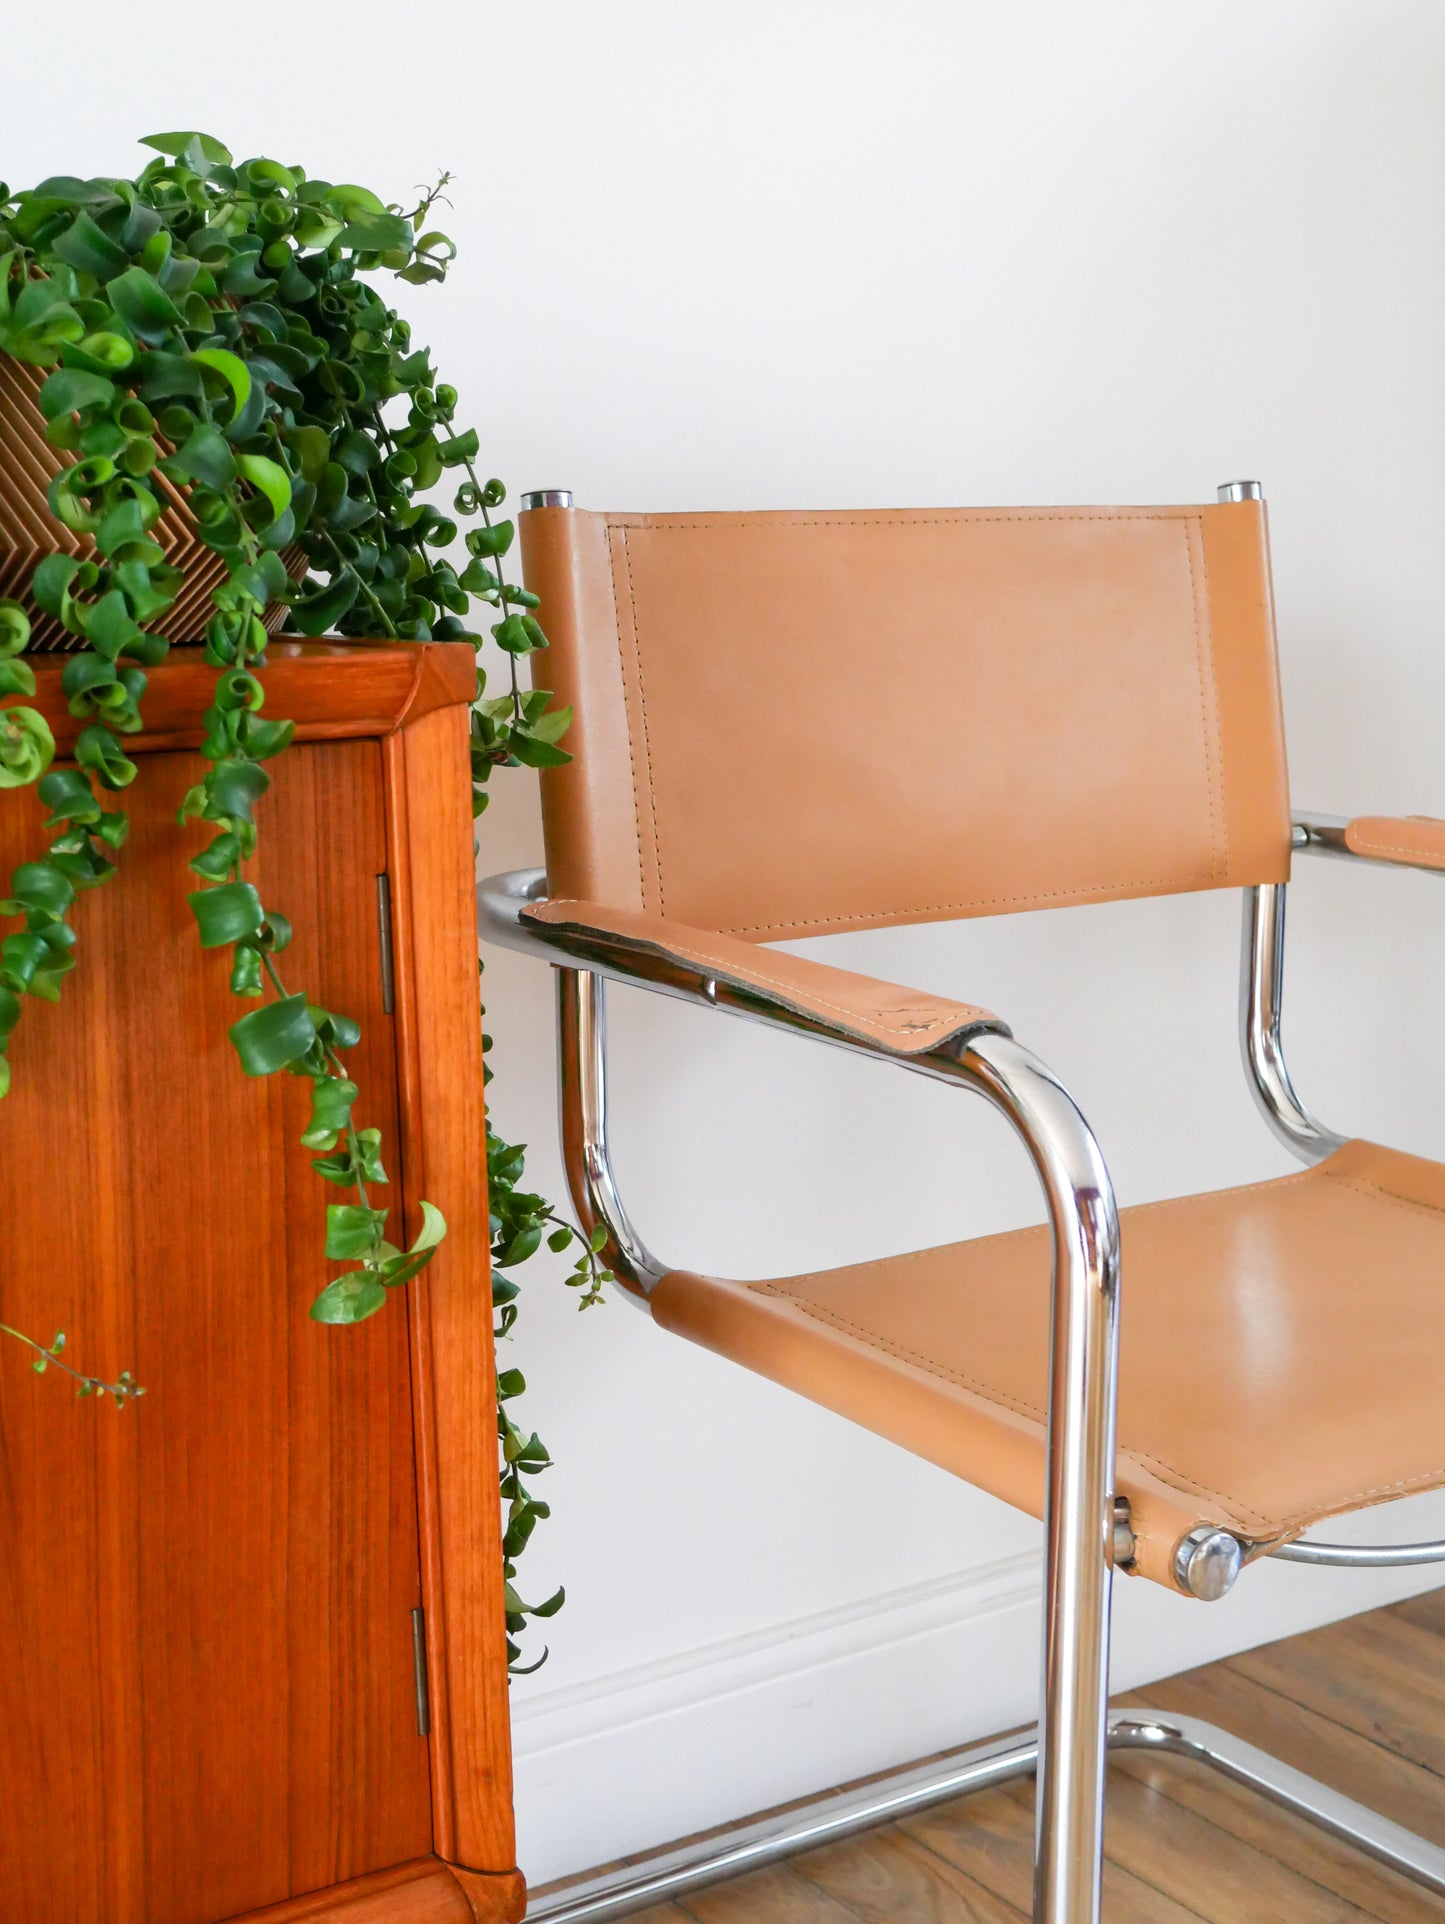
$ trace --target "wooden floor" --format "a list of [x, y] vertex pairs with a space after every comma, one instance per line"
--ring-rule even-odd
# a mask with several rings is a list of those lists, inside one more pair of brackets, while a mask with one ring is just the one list
[[[1445, 1597], [1444, 1590], [1265, 1647], [1118, 1700], [1213, 1721], [1423, 1835], [1445, 1845]], [[1390, 1924], [1443, 1924], [1445, 1902], [1201, 1767], [1170, 1759], [1116, 1753], [1110, 1764], [1104, 1911], [1108, 1924], [1336, 1924], [1337, 1920], [1385, 1919]], [[978, 1924], [1017, 1924], [1029, 1911], [1032, 1786], [1025, 1784], [965, 1798], [635, 1915], [637, 1924]]]

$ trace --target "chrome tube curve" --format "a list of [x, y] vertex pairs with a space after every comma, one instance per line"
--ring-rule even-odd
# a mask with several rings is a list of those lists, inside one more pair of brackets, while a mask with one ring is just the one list
[[[1028, 1731], [969, 1747], [818, 1798], [785, 1812], [747, 1820], [723, 1832], [651, 1852], [639, 1861], [537, 1891], [529, 1897], [526, 1924], [597, 1924], [888, 1821], [896, 1820], [954, 1798], [1030, 1775], [1037, 1763], [1038, 1733]], [[1445, 1851], [1223, 1730], [1190, 1717], [1140, 1709], [1113, 1711], [1108, 1721], [1108, 1748], [1164, 1755], [1211, 1767], [1432, 1890], [1445, 1893]]]
[[1280, 1034], [1283, 982], [1286, 890], [1284, 884], [1265, 884], [1244, 890], [1240, 993], [1240, 1042], [1246, 1073], [1255, 1102], [1273, 1132], [1302, 1163], [1317, 1164], [1343, 1145], [1345, 1140], [1321, 1124], [1306, 1108], [1295, 1091], [1284, 1058]]
[[1097, 1143], [1072, 1098], [1053, 1073], [1010, 1037], [983, 1034], [970, 1040], [961, 1067], [1012, 1123], [1032, 1158], [1044, 1190], [1053, 1233], [1054, 1257], [1045, 1523], [1046, 1567], [1033, 1916], [1036, 1924], [1098, 1924], [1102, 1854], [1113, 1518], [1113, 1476], [1117, 1379], [1119, 1229], [1112, 1184]]
[[600, 1223], [606, 1235], [601, 1256], [629, 1296], [644, 1303], [666, 1271], [634, 1228], [621, 1199], [612, 1170], [607, 1128], [606, 986], [601, 977], [586, 971], [558, 966], [556, 973], [559, 1056], [559, 1101], [562, 1156], [571, 1198], [582, 1227], [590, 1234]]
[[542, 957], [561, 970], [562, 1071], [564, 1156], [583, 1223], [606, 1225], [609, 1255], [642, 1296], [664, 1273], [628, 1221], [607, 1159], [603, 1003], [599, 976], [606, 975], [795, 1031], [974, 1090], [1005, 1114], [1030, 1154], [1044, 1192], [1054, 1243], [1045, 1509], [1046, 1566], [1034, 1924], [1098, 1924], [1102, 1842], [1110, 1593], [1115, 1516], [1112, 1484], [1117, 1383], [1118, 1217], [1111, 1181], [1096, 1141], [1068, 1091], [1046, 1066], [1005, 1033], [973, 1032], [922, 1055], [902, 1057], [794, 1011], [724, 997], [720, 985], [664, 956], [598, 957], [582, 938], [522, 923], [521, 906], [545, 893], [545, 877], [535, 871], [492, 879], [478, 890], [483, 928], [504, 945]]

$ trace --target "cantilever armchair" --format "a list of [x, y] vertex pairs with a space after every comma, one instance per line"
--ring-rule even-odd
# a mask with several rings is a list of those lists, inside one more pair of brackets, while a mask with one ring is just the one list
[[[1445, 1166], [1330, 1133], [1296, 1097], [1279, 1048], [1285, 891], [1294, 850], [1445, 869], [1445, 823], [1292, 816], [1287, 792], [1264, 508], [1256, 483], [1231, 483], [1203, 507], [662, 515], [583, 514], [564, 493], [527, 496], [522, 526], [527, 581], [542, 595], [552, 644], [547, 680], [576, 710], [573, 765], [543, 775], [547, 870], [494, 878], [480, 892], [486, 932], [558, 970], [564, 1154], [575, 1204], [623, 1286], [659, 1323], [826, 1405], [1044, 1520], [1047, 1550], [1042, 1705], [1038, 1733], [982, 1746], [595, 1888], [575, 1890], [545, 1916], [596, 1919], [965, 1788], [1038, 1773], [1034, 1917], [1043, 1924], [1097, 1924], [1106, 1748], [1144, 1745], [1208, 1760], [1445, 1895], [1445, 1853], [1208, 1725], [1107, 1708], [1109, 1590], [1116, 1567], [1204, 1601], [1220, 1597], [1255, 1558], [1367, 1564], [1445, 1560], [1445, 1543], [1362, 1550], [1300, 1540], [1319, 1521], [1445, 1482], [1440, 1360], [1445, 1348]], [[1009, 1118], [1035, 1164], [1047, 1225], [824, 1273], [742, 1283], [665, 1266], [629, 1223], [608, 1161], [603, 984], [608, 976], [785, 1028], [975, 1091]], [[1245, 891], [1241, 1032], [1247, 1073], [1267, 1122], [1307, 1167], [1286, 1178], [1117, 1212], [1104, 1156], [1069, 1092], [992, 1011], [872, 980], [766, 946], [784, 937], [1226, 886]], [[872, 761], [857, 741], [858, 691], [884, 662], [908, 685], [907, 753]]]

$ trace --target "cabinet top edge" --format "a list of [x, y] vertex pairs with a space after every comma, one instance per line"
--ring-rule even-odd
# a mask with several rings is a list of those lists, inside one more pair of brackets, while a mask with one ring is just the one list
[[[283, 638], [270, 642], [262, 675], [267, 718], [295, 720], [297, 740], [382, 737], [438, 708], [468, 703], [475, 697], [476, 677], [474, 653], [465, 643], [330, 639], [315, 641]], [[128, 754], [155, 752], [196, 745], [204, 734], [203, 714], [211, 702], [218, 670], [205, 662], [200, 647], [176, 647], [162, 664], [147, 672], [148, 686], [142, 701], [145, 730], [123, 742]], [[32, 702], [53, 728], [58, 756], [68, 756], [84, 723], [70, 716], [61, 683], [65, 655], [28, 656], [38, 684]]]

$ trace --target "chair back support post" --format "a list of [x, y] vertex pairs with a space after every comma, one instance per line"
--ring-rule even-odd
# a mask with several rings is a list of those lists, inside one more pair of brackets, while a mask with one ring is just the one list
[[1045, 1192], [1054, 1244], [1045, 1528], [1046, 1564], [1034, 1908], [1035, 1924], [1098, 1924], [1106, 1744], [1118, 1327], [1119, 1237], [1116, 1202], [1104, 1159], [1080, 1111], [1057, 1078], [1010, 1037], [989, 1035], [973, 1038], [963, 1058], [972, 1082], [1009, 1118], [1028, 1150]]
[[634, 1228], [620, 1198], [611, 1166], [607, 1129], [606, 984], [602, 977], [585, 969], [556, 968], [559, 1059], [559, 1109], [563, 1162], [572, 1202], [584, 1231], [591, 1235], [600, 1224], [606, 1235], [600, 1254], [629, 1299], [643, 1306], [665, 1271]]
[[1303, 1105], [1293, 1086], [1282, 1050], [1281, 1027], [1286, 898], [1285, 884], [1267, 884], [1244, 889], [1240, 990], [1240, 1041], [1245, 1070], [1255, 1102], [1272, 1131], [1298, 1159], [1308, 1165], [1317, 1164], [1343, 1146], [1345, 1139], [1323, 1126]]

